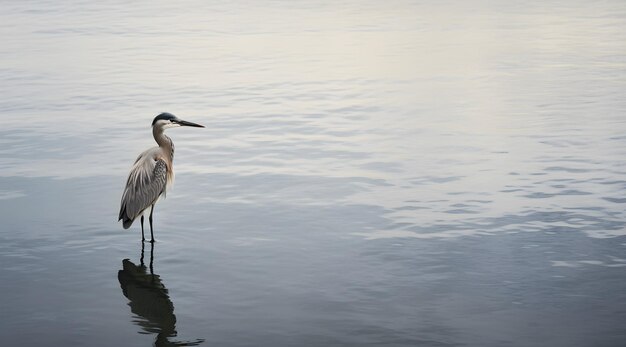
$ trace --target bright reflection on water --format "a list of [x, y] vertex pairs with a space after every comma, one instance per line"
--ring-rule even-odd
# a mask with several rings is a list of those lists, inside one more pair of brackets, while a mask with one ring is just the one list
[[[148, 346], [152, 345], [285, 346], [387, 345], [392, 346], [621, 346], [626, 339], [626, 225], [624, 217], [626, 174], [626, 5], [623, 1], [427, 2], [363, 1], [294, 2], [22, 2], [3, 3], [0, 14], [3, 43], [0, 47], [0, 221], [0, 344], [15, 346]], [[136, 155], [153, 144], [148, 124], [162, 110], [208, 127], [168, 130], [176, 145], [177, 183], [156, 209], [154, 260], [142, 262], [139, 224], [125, 232], [116, 221], [124, 179]]]

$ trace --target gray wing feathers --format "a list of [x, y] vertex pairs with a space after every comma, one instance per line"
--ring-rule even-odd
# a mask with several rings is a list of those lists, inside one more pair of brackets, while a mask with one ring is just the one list
[[119, 220], [123, 220], [123, 224], [124, 228], [128, 228], [136, 217], [144, 210], [154, 203], [165, 190], [167, 181], [167, 164], [162, 160], [155, 160], [148, 156], [137, 160], [130, 173], [127, 182], [125, 190], [122, 197]]

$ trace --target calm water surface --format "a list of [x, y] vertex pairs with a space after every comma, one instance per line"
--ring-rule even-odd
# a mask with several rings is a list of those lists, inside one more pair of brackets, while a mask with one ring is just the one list
[[[626, 311], [626, 3], [622, 1], [536, 1], [514, 2], [462, 1], [363, 1], [339, 2], [242, 1], [112, 2], [3, 1], [0, 13], [0, 221], [0, 345], [13, 346], [382, 346], [625, 346]], [[165, 110], [208, 127], [169, 130], [177, 148], [177, 184], [155, 210], [156, 245], [141, 245], [139, 224], [125, 231], [116, 220], [124, 179], [137, 154], [153, 144], [149, 127], [152, 117]]]

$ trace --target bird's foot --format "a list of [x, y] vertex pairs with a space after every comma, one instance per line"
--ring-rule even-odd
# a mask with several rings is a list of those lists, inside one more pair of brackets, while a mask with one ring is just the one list
[[150, 242], [150, 243], [154, 243], [157, 241], [155, 239], [151, 239]]

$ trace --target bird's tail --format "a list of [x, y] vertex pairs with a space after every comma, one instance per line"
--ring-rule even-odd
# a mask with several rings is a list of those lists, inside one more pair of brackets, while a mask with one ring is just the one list
[[128, 216], [128, 212], [126, 212], [126, 206], [122, 198], [122, 205], [120, 208], [120, 213], [118, 217], [118, 222], [122, 220], [122, 224], [124, 227], [124, 229], [128, 229], [132, 225], [135, 220], [135, 218], [131, 218]]
[[123, 220], [123, 227], [124, 229], [128, 229], [132, 224], [134, 220], [125, 218]]
[[124, 229], [128, 229], [132, 224], [134, 220], [129, 217], [126, 211], [125, 205], [122, 205], [120, 210], [118, 222], [120, 220], [124, 221], [123, 222], [123, 227]]

